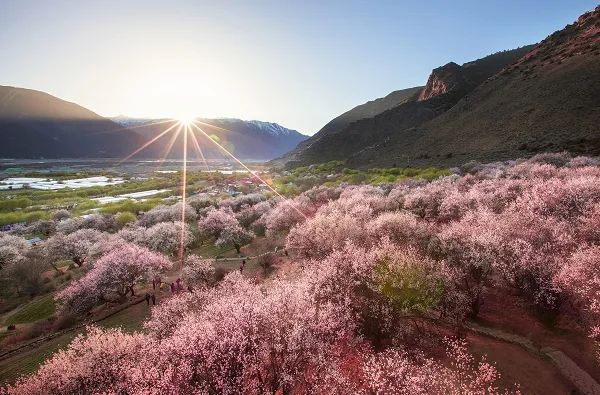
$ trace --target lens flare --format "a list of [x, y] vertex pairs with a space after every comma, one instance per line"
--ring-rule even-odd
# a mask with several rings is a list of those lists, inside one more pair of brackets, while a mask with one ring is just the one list
[[233, 159], [245, 169], [254, 177], [269, 188], [269, 189], [279, 197], [287, 204], [296, 211], [303, 217], [307, 220], [307, 216], [298, 208], [293, 205], [289, 200], [284, 197], [278, 192], [270, 185], [253, 171], [249, 168], [241, 161], [220, 144], [209, 136], [207, 133], [194, 123], [190, 125], [199, 131], [206, 137], [216, 145], [224, 152]]
[[181, 124], [185, 126], [189, 126], [195, 122], [196, 118], [197, 117], [187, 114], [189, 115], [182, 115], [178, 117], [177, 116], [177, 121]]
[[184, 125], [183, 142], [183, 152], [182, 175], [182, 180], [181, 184], [182, 196], [181, 223], [180, 248], [180, 269], [182, 269], [184, 264], [185, 248], [185, 238], [186, 234], [185, 230], [186, 224], [185, 226], [186, 215], [185, 217], [186, 205], [187, 174], [187, 143], [189, 130], [190, 130], [188, 125]]
[[214, 144], [224, 153], [249, 172], [252, 176], [258, 180], [277, 196], [281, 198], [283, 202], [296, 211], [306, 219], [307, 217], [302, 211], [272, 187], [269, 183], [248, 167], [215, 139], [198, 126], [199, 124], [232, 133], [235, 133], [227, 129], [198, 120], [192, 116], [181, 116], [176, 119], [154, 123], [152, 124], [174, 122], [173, 124], [153, 138], [135, 150], [117, 163], [119, 165], [128, 160], [154, 143], [159, 139], [170, 132], [173, 133], [164, 151], [159, 163], [161, 163], [167, 158], [180, 134], [182, 134], [183, 143], [182, 154], [181, 191], [182, 206], [180, 218], [181, 218], [181, 224], [179, 256], [179, 271], [183, 268], [185, 259], [186, 213], [185, 211], [187, 198], [187, 165], [188, 137], [191, 138], [194, 149], [196, 150], [208, 171], [210, 169], [199, 142], [194, 132], [195, 129], [202, 134], [205, 138]]

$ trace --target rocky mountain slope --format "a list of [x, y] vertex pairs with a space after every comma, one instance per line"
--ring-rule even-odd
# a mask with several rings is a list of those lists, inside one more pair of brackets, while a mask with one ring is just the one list
[[[230, 118], [222, 118], [218, 119], [198, 119], [197, 125], [205, 131], [212, 139], [216, 141], [241, 160], [267, 160], [275, 158], [292, 149], [307, 137], [294, 130], [286, 128], [276, 123], [266, 122], [254, 120], [248, 121]], [[140, 120], [121, 116], [113, 119], [113, 120], [129, 127], [148, 139], [156, 137], [163, 131], [173, 124], [173, 122], [156, 123], [165, 120], [154, 120], [150, 119]], [[220, 159], [224, 157], [223, 151], [199, 131], [195, 130], [195, 134], [205, 157], [212, 159]], [[163, 149], [169, 144], [172, 134], [167, 134], [159, 139], [146, 150], [146, 155], [163, 157], [166, 153]], [[180, 157], [183, 148], [181, 139], [176, 139], [171, 150], [167, 157]], [[190, 149], [190, 154], [195, 154], [195, 150]]]
[[357, 106], [335, 118], [328, 123], [314, 135], [301, 143], [292, 151], [285, 156], [283, 160], [299, 155], [303, 152], [319, 142], [323, 138], [338, 133], [346, 128], [352, 123], [359, 120], [374, 117], [390, 109], [398, 106], [406, 102], [417, 98], [423, 87], [416, 87], [395, 91], [382, 98], [376, 99]]
[[345, 160], [353, 166], [453, 165], [470, 160], [491, 160], [513, 158], [541, 151], [555, 151], [566, 150], [591, 154], [600, 154], [600, 37], [600, 8], [581, 16], [577, 22], [553, 34], [537, 45], [499, 53], [462, 65], [451, 63], [433, 70], [425, 86], [418, 95], [376, 116], [356, 121], [336, 132], [314, 141], [309, 140], [285, 158], [288, 166], [321, 162], [334, 159]]
[[132, 151], [143, 142], [143, 138], [137, 134], [76, 104], [65, 101], [40, 91], [0, 85], [0, 157], [11, 158], [54, 158], [77, 157], [114, 157], [123, 156]]

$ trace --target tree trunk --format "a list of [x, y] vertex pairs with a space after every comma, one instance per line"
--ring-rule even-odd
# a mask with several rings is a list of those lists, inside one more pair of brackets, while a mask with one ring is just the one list
[[477, 317], [479, 313], [481, 304], [480, 301], [480, 295], [479, 293], [472, 299], [471, 304], [471, 310], [469, 314], [469, 317], [473, 319]]

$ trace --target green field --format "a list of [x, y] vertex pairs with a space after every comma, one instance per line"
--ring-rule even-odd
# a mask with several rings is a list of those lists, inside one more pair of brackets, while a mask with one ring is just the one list
[[32, 373], [46, 360], [56, 352], [67, 347], [67, 346], [80, 332], [70, 332], [46, 342], [38, 346], [16, 354], [6, 359], [0, 361], [0, 383], [7, 383], [12, 382], [22, 375]]
[[4, 325], [28, 323], [48, 318], [54, 314], [55, 308], [54, 295], [50, 293], [37, 298], [21, 306], [7, 315], [4, 319]]

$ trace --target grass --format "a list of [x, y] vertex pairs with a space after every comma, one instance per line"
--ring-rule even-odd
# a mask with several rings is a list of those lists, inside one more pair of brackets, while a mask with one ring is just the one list
[[[85, 333], [84, 328], [75, 331], [66, 333], [58, 337], [43, 343], [38, 346], [18, 353], [6, 359], [0, 361], [0, 385], [13, 382], [21, 376], [33, 373], [42, 364], [60, 350], [65, 349], [72, 340], [80, 333]], [[128, 333], [142, 330], [144, 321], [149, 317], [151, 309], [145, 302], [141, 302], [103, 320], [95, 324], [103, 328], [119, 328]], [[23, 305], [6, 316], [5, 323], [26, 323], [48, 318], [54, 313], [54, 303], [53, 294], [48, 294], [37, 298]], [[212, 243], [206, 243], [191, 252], [205, 256], [237, 256], [234, 248], [226, 249], [220, 249]], [[249, 260], [244, 271], [244, 275], [249, 276], [256, 275], [262, 269], [257, 265], [256, 260]], [[230, 271], [239, 269], [240, 262], [220, 262], [215, 265]], [[12, 334], [3, 329], [0, 333], [0, 338]], [[158, 303], [168, 292], [164, 294], [157, 293]]]
[[37, 347], [16, 354], [6, 359], [0, 361], [0, 383], [5, 384], [13, 382], [19, 377], [36, 371], [38, 367], [55, 353], [61, 349], [65, 349], [68, 344], [81, 332], [70, 332], [44, 343]]
[[126, 332], [132, 332], [141, 330], [143, 323], [149, 316], [151, 306], [148, 307], [145, 301], [130, 307], [97, 323], [97, 325], [103, 328], [119, 328]]
[[[60, 350], [65, 349], [78, 334], [85, 333], [84, 328], [71, 332], [69, 332], [43, 343], [38, 346], [18, 353], [6, 359], [0, 361], [0, 386], [7, 383], [14, 382], [18, 377], [32, 373], [42, 364]], [[120, 328], [124, 331], [130, 333], [134, 331], [141, 330], [143, 322], [149, 315], [150, 310], [144, 301], [95, 324], [100, 327], [105, 328]], [[8, 334], [2, 331], [0, 337]]]
[[55, 303], [53, 294], [49, 293], [33, 300], [21, 306], [15, 311], [10, 313], [4, 320], [5, 325], [27, 323], [34, 322], [39, 320], [46, 319], [53, 315], [55, 311]]
[[203, 257], [222, 257], [226, 256], [229, 257], [233, 257], [237, 255], [235, 250], [236, 249], [232, 247], [223, 249], [215, 246], [213, 242], [207, 242], [202, 245], [193, 249], [190, 253], [202, 256]]

